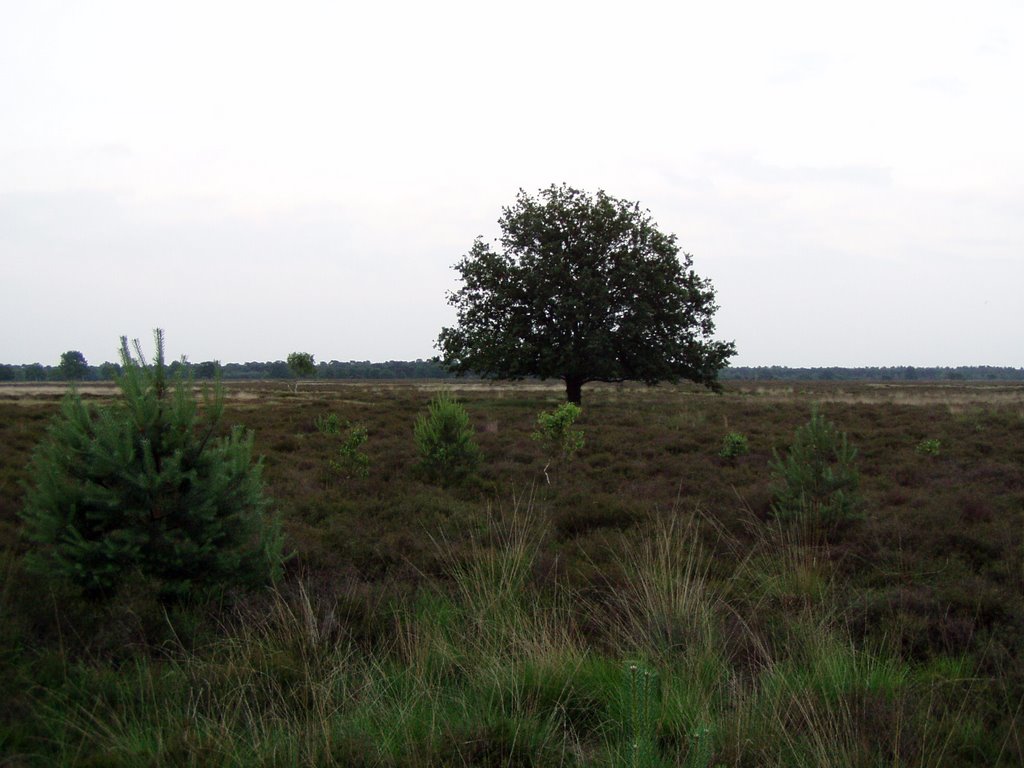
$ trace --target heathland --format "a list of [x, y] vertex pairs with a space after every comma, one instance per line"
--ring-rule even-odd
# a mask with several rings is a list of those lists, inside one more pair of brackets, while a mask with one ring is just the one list
[[[579, 422], [586, 442], [572, 459], [550, 458], [532, 437], [538, 414], [563, 400], [561, 385], [445, 382], [304, 383], [297, 393], [282, 383], [229, 383], [225, 424], [251, 428], [291, 557], [277, 586], [209, 601], [162, 601], [141, 579], [100, 603], [27, 569], [20, 517], [29, 460], [61, 402], [60, 386], [0, 387], [0, 765], [306, 765], [983, 766], [1024, 764], [1024, 386], [1018, 383], [728, 383], [720, 396], [692, 386], [587, 386]], [[837, 525], [778, 519], [771, 507], [779, 481], [770, 468], [816, 409], [847, 435], [860, 479], [855, 515]], [[418, 472], [413, 424], [440, 387], [450, 388], [467, 410], [482, 459], [474, 474], [445, 488]], [[107, 384], [88, 383], [82, 397], [101, 403], [117, 395]], [[367, 439], [345, 453], [345, 437], [361, 427]], [[338, 433], [322, 428], [335, 413]]]

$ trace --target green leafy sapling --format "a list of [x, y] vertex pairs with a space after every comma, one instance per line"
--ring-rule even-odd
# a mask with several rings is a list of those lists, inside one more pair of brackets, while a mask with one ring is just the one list
[[369, 475], [369, 456], [361, 449], [368, 439], [368, 430], [362, 425], [346, 425], [347, 433], [338, 449], [337, 457], [330, 460], [329, 464], [332, 470], [338, 474], [347, 477], [357, 477], [364, 478]]
[[299, 352], [293, 352], [288, 355], [287, 360], [287, 366], [296, 379], [294, 386], [294, 392], [297, 393], [300, 380], [304, 378], [309, 378], [315, 375], [316, 369], [313, 355], [309, 353]]
[[368, 439], [368, 431], [363, 425], [353, 425], [350, 421], [341, 419], [333, 412], [315, 417], [314, 424], [318, 432], [328, 438], [337, 438], [340, 442], [336, 454], [328, 458], [328, 465], [332, 473], [348, 478], [356, 477], [365, 478], [369, 473], [369, 456], [361, 449]]
[[740, 456], [748, 454], [750, 450], [747, 437], [741, 433], [737, 432], [730, 432], [724, 437], [722, 447], [719, 452], [719, 456], [726, 459], [734, 460]]
[[537, 429], [531, 434], [531, 438], [543, 445], [547, 458], [547, 462], [543, 470], [546, 480], [550, 484], [548, 470], [553, 462], [557, 460], [571, 461], [575, 454], [584, 446], [584, 431], [572, 427], [582, 412], [582, 408], [571, 402], [566, 402], [549, 411], [542, 411], [537, 418]]

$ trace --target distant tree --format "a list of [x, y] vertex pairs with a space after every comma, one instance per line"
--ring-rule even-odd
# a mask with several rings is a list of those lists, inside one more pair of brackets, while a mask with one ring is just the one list
[[437, 343], [443, 364], [456, 373], [475, 372], [490, 378], [559, 378], [565, 381], [567, 400], [579, 405], [585, 382], [636, 380], [652, 383], [689, 379], [718, 389], [717, 374], [735, 352], [734, 343], [713, 341], [714, 287], [691, 270], [692, 256], [680, 253], [674, 235], [663, 234], [639, 204], [614, 198], [599, 190], [595, 196], [569, 187], [553, 185], [534, 198], [521, 190], [514, 206], [504, 209], [499, 222], [502, 232], [498, 253], [480, 239], [456, 266], [464, 285], [447, 299], [457, 309], [457, 325], [442, 329]]
[[14, 381], [16, 378], [16, 371], [14, 366], [7, 364], [0, 364], [0, 381]]
[[70, 381], [78, 381], [84, 379], [88, 372], [88, 365], [85, 357], [80, 351], [74, 350], [69, 350], [61, 355], [59, 367], [60, 374], [63, 379]]
[[267, 583], [280, 573], [282, 538], [263, 491], [260, 461], [252, 462], [253, 435], [239, 426], [218, 438], [224, 407], [221, 388], [206, 392], [200, 410], [190, 381], [182, 377], [169, 379], [161, 330], [156, 331], [156, 358], [148, 365], [136, 340], [134, 358], [124, 337], [121, 341], [122, 376], [117, 380], [123, 396], [113, 403], [95, 408], [72, 389], [33, 458], [22, 516], [28, 538], [37, 546], [29, 561], [40, 571], [72, 582], [94, 596], [107, 594], [140, 575], [155, 582], [163, 596], [181, 597], [209, 588]]
[[313, 355], [309, 353], [299, 352], [293, 352], [288, 355], [287, 362], [288, 367], [292, 374], [296, 377], [295, 390], [297, 393], [299, 381], [303, 378], [308, 378], [314, 376], [316, 372], [316, 368]]

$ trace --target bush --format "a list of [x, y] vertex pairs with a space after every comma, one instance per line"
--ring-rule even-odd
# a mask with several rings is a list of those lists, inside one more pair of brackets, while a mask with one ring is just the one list
[[748, 454], [750, 449], [746, 436], [737, 432], [730, 432], [723, 440], [723, 446], [719, 453], [720, 457], [728, 459], [734, 459], [742, 455]]
[[236, 425], [227, 436], [215, 437], [223, 415], [223, 393], [218, 382], [213, 390], [205, 389], [202, 418], [190, 381], [181, 379], [181, 366], [170, 383], [164, 359], [163, 332], [156, 330], [156, 358], [150, 366], [135, 341], [137, 360], [130, 355], [126, 338], [121, 339], [122, 374], [116, 379], [123, 396], [115, 405], [91, 408], [73, 388], [66, 396], [44, 442], [37, 448], [30, 466], [25, 506], [22, 512], [28, 538], [38, 546], [29, 561], [37, 570], [70, 581], [92, 596], [111, 593], [136, 574], [154, 581], [162, 596], [183, 596], [193, 591], [235, 585], [255, 585], [273, 580], [280, 573], [282, 540], [278, 522], [268, 515], [261, 477], [261, 461], [252, 462], [253, 434]]
[[941, 442], [937, 439], [926, 439], [921, 440], [916, 447], [916, 452], [921, 455], [935, 456], [939, 455], [941, 448]]
[[537, 418], [537, 428], [530, 437], [544, 445], [548, 456], [552, 459], [560, 457], [569, 461], [584, 446], [584, 431], [571, 428], [582, 413], [582, 409], [573, 403], [566, 402], [549, 412], [541, 412]]
[[474, 440], [468, 414], [463, 406], [456, 401], [448, 391], [441, 391], [432, 400], [427, 414], [419, 417], [414, 428], [414, 436], [420, 455], [419, 467], [430, 482], [438, 482], [445, 486], [456, 484], [462, 481], [474, 471], [480, 462], [480, 451]]
[[572, 427], [582, 411], [579, 406], [571, 402], [566, 402], [549, 412], [543, 411], [537, 416], [537, 428], [531, 435], [532, 439], [543, 444], [547, 458], [543, 471], [547, 484], [552, 483], [548, 471], [552, 463], [559, 459], [571, 461], [574, 456], [584, 445], [584, 432]]
[[317, 416], [314, 420], [314, 424], [319, 433], [325, 435], [335, 435], [340, 434], [341, 428], [341, 422], [336, 413], [329, 413], [325, 415]]
[[346, 424], [348, 432], [338, 449], [337, 459], [331, 459], [329, 465], [333, 471], [346, 477], [359, 477], [364, 478], [369, 475], [369, 457], [361, 449], [368, 439], [368, 430], [363, 426]]
[[361, 449], [368, 439], [368, 431], [364, 426], [354, 425], [348, 421], [343, 422], [334, 412], [314, 418], [314, 424], [319, 433], [327, 437], [340, 436], [343, 429], [349, 433], [343, 438], [336, 458], [329, 459], [329, 466], [332, 471], [346, 477], [367, 477], [369, 473], [369, 458]]
[[845, 433], [840, 432], [816, 410], [807, 424], [797, 429], [793, 443], [784, 459], [776, 452], [771, 466], [776, 483], [773, 492], [772, 512], [776, 518], [784, 521], [802, 519], [827, 525], [834, 525], [856, 518], [860, 504], [858, 493], [859, 477], [855, 467], [856, 449], [849, 445]]

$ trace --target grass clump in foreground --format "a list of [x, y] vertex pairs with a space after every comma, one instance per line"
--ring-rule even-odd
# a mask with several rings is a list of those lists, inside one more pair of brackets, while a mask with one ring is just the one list
[[786, 537], [781, 540], [793, 549], [774, 559], [781, 541], [767, 528], [732, 576], [714, 576], [712, 547], [740, 545], [738, 541], [707, 541], [700, 515], [677, 515], [622, 552], [623, 590], [593, 598], [534, 577], [549, 533], [537, 506], [525, 505], [492, 517], [489, 528], [466, 549], [437, 544], [447, 577], [392, 608], [389, 641], [361, 644], [337, 618], [337, 602], [322, 602], [301, 583], [271, 593], [264, 604], [237, 608], [218, 639], [197, 649], [178, 646], [122, 666], [100, 663], [72, 665], [60, 680], [34, 694], [31, 711], [48, 737], [45, 759], [63, 765], [333, 765], [440, 766], [445, 765], [630, 766], [795, 765], [806, 766], [941, 765], [971, 738], [956, 706], [972, 683], [957, 679], [923, 683], [893, 648], [858, 649], [831, 602], [828, 589], [762, 627], [762, 608], [778, 596], [779, 571], [808, 558]]

